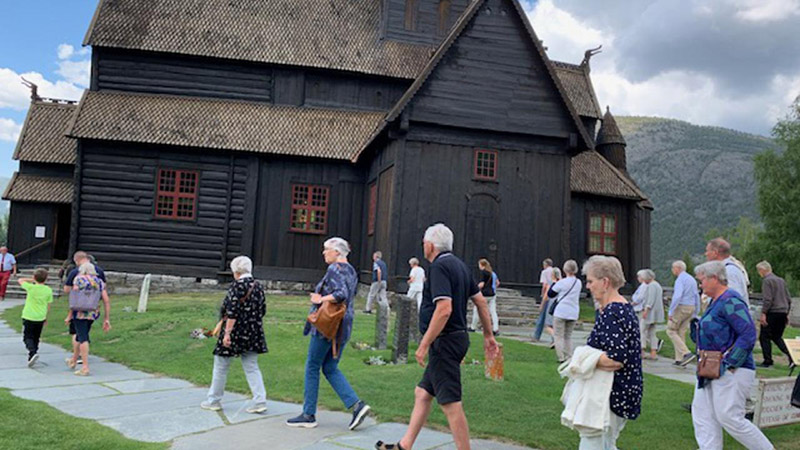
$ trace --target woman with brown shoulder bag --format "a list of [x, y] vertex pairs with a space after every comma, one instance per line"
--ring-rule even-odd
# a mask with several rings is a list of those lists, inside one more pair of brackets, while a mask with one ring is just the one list
[[359, 398], [338, 366], [343, 350], [351, 335], [354, 316], [354, 301], [357, 290], [358, 278], [356, 270], [348, 262], [347, 257], [350, 251], [350, 245], [343, 238], [335, 237], [325, 241], [322, 253], [328, 268], [324, 277], [317, 285], [314, 293], [310, 295], [311, 307], [304, 330], [304, 335], [311, 335], [305, 369], [303, 413], [286, 421], [287, 426], [303, 428], [315, 428], [317, 424], [315, 416], [316, 412], [321, 371], [342, 401], [345, 407], [352, 410], [352, 418], [348, 427], [352, 431], [361, 424], [370, 411], [370, 407]]
[[701, 450], [719, 450], [723, 448], [723, 429], [748, 450], [770, 450], [774, 448], [759, 428], [745, 418], [745, 404], [755, 380], [755, 365], [752, 352], [756, 341], [755, 327], [747, 305], [736, 290], [728, 289], [726, 268], [721, 261], [709, 261], [695, 268], [695, 274], [701, 285], [703, 292], [711, 298], [711, 303], [692, 330], [691, 337], [696, 342], [699, 357], [697, 369], [698, 381], [695, 391], [691, 410], [696, 440]]

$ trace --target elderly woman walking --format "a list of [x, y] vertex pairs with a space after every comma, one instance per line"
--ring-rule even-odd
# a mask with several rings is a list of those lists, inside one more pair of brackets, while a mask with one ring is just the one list
[[202, 409], [220, 410], [229, 368], [234, 357], [240, 357], [245, 376], [253, 397], [251, 405], [245, 411], [254, 414], [262, 413], [267, 410], [266, 399], [266, 392], [261, 371], [258, 364], [258, 355], [268, 351], [262, 321], [266, 311], [265, 294], [262, 286], [252, 276], [252, 261], [246, 256], [238, 256], [231, 261], [230, 265], [234, 278], [220, 309], [220, 316], [222, 326], [216, 346], [213, 352], [214, 356], [213, 376], [207, 400], [201, 403]]
[[582, 285], [581, 281], [575, 276], [578, 271], [578, 264], [573, 260], [567, 260], [563, 266], [565, 277], [554, 284], [550, 289], [547, 295], [555, 304], [548, 309], [552, 311], [555, 345], [558, 361], [562, 362], [570, 358], [573, 352], [572, 337], [572, 332], [579, 315], [579, 302]]
[[[640, 323], [641, 327], [641, 341], [643, 357], [652, 360], [656, 360], [658, 351], [663, 341], [657, 338], [656, 331], [657, 324], [664, 323], [665, 319], [663, 300], [663, 288], [655, 279], [655, 273], [650, 268], [639, 272], [641, 277], [647, 285], [643, 297], [642, 310]], [[645, 353], [648, 343], [650, 350], [650, 355], [646, 357]]]
[[311, 334], [305, 369], [303, 412], [298, 416], [287, 420], [286, 424], [292, 427], [313, 428], [317, 426], [316, 413], [321, 370], [333, 389], [338, 395], [346, 408], [352, 409], [352, 418], [348, 427], [352, 431], [361, 424], [370, 411], [370, 407], [359, 398], [338, 366], [343, 351], [351, 335], [354, 316], [354, 299], [357, 290], [358, 276], [356, 271], [347, 259], [350, 249], [348, 242], [341, 238], [335, 237], [325, 241], [322, 253], [328, 268], [323, 278], [317, 285], [315, 291], [310, 297], [312, 313], [318, 310], [324, 302], [328, 302], [340, 304], [344, 303], [346, 307], [345, 314], [338, 329], [336, 340], [338, 354], [334, 350], [334, 341], [325, 338], [310, 322], [306, 322], [304, 335]]
[[597, 369], [615, 372], [610, 394], [610, 425], [601, 432], [581, 433], [580, 450], [605, 450], [616, 449], [616, 441], [627, 420], [636, 419], [640, 413], [643, 388], [639, 324], [633, 308], [624, 297], [619, 294], [619, 288], [626, 283], [620, 261], [613, 257], [596, 255], [591, 257], [583, 266], [583, 273], [586, 277], [588, 288], [600, 307], [598, 317], [587, 342], [589, 346], [604, 352], [597, 362]]
[[[745, 404], [755, 379], [755, 365], [752, 352], [756, 341], [755, 327], [747, 305], [738, 292], [729, 288], [725, 264], [719, 261], [709, 261], [695, 268], [695, 273], [704, 293], [712, 299], [710, 304], [691, 333], [692, 338], [697, 344], [701, 357], [698, 364], [714, 369], [713, 359], [708, 356], [720, 355], [719, 368], [712, 374], [699, 375], [691, 409], [696, 440], [701, 450], [721, 450], [723, 446], [723, 429], [746, 448], [752, 450], [770, 450], [774, 448], [759, 428], [745, 418]], [[720, 352], [707, 356], [705, 363], [701, 355], [705, 352]]]

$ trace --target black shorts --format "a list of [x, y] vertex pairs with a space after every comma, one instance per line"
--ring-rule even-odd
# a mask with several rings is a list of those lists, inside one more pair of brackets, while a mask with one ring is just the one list
[[461, 364], [467, 353], [470, 344], [469, 335], [465, 332], [457, 332], [437, 338], [430, 348], [427, 367], [418, 386], [436, 398], [438, 403], [442, 405], [461, 401], [462, 396], [461, 373]]
[[75, 335], [76, 341], [80, 343], [85, 342], [90, 342], [89, 333], [94, 320], [77, 319], [73, 319], [70, 323], [70, 329], [75, 331]]

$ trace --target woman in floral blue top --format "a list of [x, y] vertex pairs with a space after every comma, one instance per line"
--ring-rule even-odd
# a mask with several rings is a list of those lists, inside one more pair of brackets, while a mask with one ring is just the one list
[[624, 285], [625, 280], [621, 264], [617, 258], [597, 255], [592, 257], [583, 265], [583, 273], [586, 277], [587, 287], [600, 308], [596, 322], [587, 342], [588, 345], [604, 352], [597, 365], [598, 369], [615, 372], [610, 397], [610, 426], [601, 433], [593, 433], [581, 434], [580, 450], [607, 450], [616, 449], [616, 441], [627, 420], [636, 419], [640, 413], [643, 385], [639, 323], [635, 312], [626, 299], [619, 294], [619, 288]]
[[315, 291], [310, 297], [312, 312], [316, 310], [325, 302], [346, 303], [346, 312], [338, 331], [337, 341], [338, 347], [338, 358], [333, 357], [333, 342], [322, 335], [307, 321], [305, 326], [304, 335], [311, 334], [305, 370], [303, 411], [299, 416], [287, 420], [286, 424], [291, 427], [312, 428], [317, 426], [315, 415], [316, 411], [321, 370], [346, 407], [352, 410], [352, 418], [348, 427], [352, 431], [361, 424], [371, 408], [359, 398], [338, 366], [340, 359], [351, 334], [354, 315], [354, 299], [357, 291], [358, 277], [356, 270], [348, 262], [347, 257], [350, 251], [350, 245], [342, 238], [334, 237], [325, 241], [322, 252], [328, 268], [324, 277], [317, 285]]
[[699, 266], [694, 270], [704, 294], [713, 299], [696, 326], [692, 326], [692, 338], [697, 344], [698, 350], [718, 351], [724, 355], [720, 365], [720, 376], [716, 379], [698, 378], [691, 409], [696, 440], [701, 450], [718, 450], [723, 448], [723, 429], [746, 448], [752, 450], [770, 450], [774, 448], [759, 428], [745, 418], [745, 404], [755, 379], [755, 366], [752, 353], [756, 340], [755, 327], [747, 305], [737, 292], [728, 288], [726, 267], [721, 261], [710, 261]]

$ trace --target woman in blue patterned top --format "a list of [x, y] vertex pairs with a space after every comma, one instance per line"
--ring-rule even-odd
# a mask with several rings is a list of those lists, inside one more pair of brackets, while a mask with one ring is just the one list
[[348, 429], [353, 430], [363, 422], [370, 410], [369, 405], [361, 401], [338, 366], [343, 351], [351, 335], [354, 316], [354, 299], [357, 291], [358, 277], [356, 270], [348, 262], [347, 257], [350, 251], [350, 245], [342, 238], [334, 237], [325, 241], [322, 252], [328, 268], [323, 278], [317, 285], [314, 293], [310, 296], [312, 312], [318, 309], [323, 302], [346, 303], [346, 312], [339, 329], [337, 338], [338, 350], [338, 358], [334, 358], [332, 341], [325, 338], [307, 321], [305, 325], [304, 335], [311, 335], [308, 352], [305, 371], [303, 412], [299, 416], [287, 420], [286, 424], [293, 427], [312, 428], [318, 426], [315, 418], [321, 370], [346, 407], [354, 411]]
[[729, 289], [725, 264], [719, 261], [711, 261], [696, 267], [695, 272], [704, 294], [713, 299], [696, 326], [692, 327], [691, 337], [697, 344], [698, 350], [723, 351], [723, 359], [720, 365], [720, 377], [716, 379], [698, 378], [691, 409], [696, 440], [701, 450], [721, 450], [723, 446], [723, 429], [746, 448], [753, 450], [770, 450], [774, 448], [757, 426], [745, 419], [745, 404], [755, 379], [755, 366], [752, 352], [756, 341], [755, 327], [747, 305], [736, 291]]
[[640, 412], [643, 389], [643, 383], [639, 324], [635, 311], [629, 302], [619, 294], [619, 288], [626, 284], [621, 264], [615, 257], [597, 255], [592, 257], [583, 265], [583, 273], [586, 277], [588, 289], [599, 306], [599, 311], [595, 325], [587, 341], [588, 345], [604, 352], [597, 365], [598, 369], [615, 372], [610, 395], [610, 426], [600, 433], [581, 433], [580, 450], [616, 450], [616, 441], [626, 422], [637, 418]]

